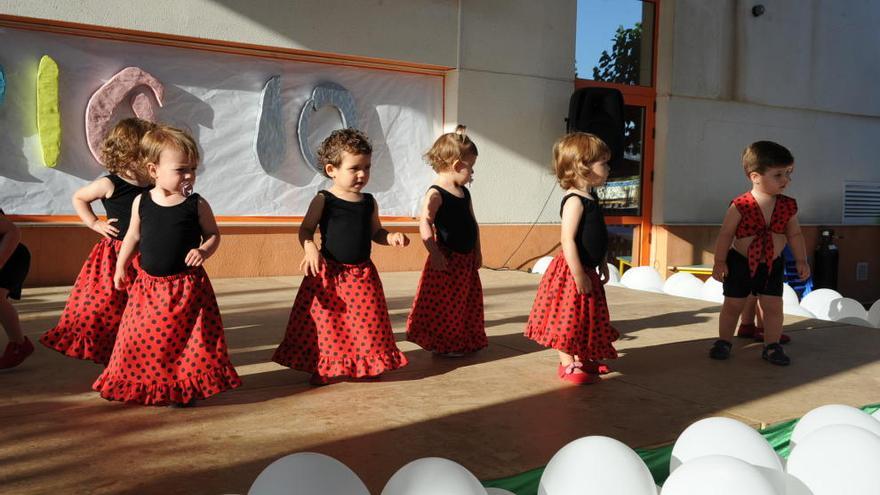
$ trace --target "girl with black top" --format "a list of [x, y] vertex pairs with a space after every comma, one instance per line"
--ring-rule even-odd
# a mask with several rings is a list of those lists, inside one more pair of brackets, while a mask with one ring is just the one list
[[23, 334], [18, 314], [14, 306], [9, 302], [9, 298], [17, 300], [21, 298], [22, 285], [29, 270], [30, 262], [30, 254], [27, 248], [20, 242], [21, 234], [16, 225], [8, 219], [0, 208], [0, 324], [7, 334], [9, 341], [0, 359], [0, 369], [12, 368], [22, 363], [35, 350], [32, 342]]
[[432, 352], [451, 357], [459, 357], [486, 347], [488, 342], [485, 332], [482, 289], [478, 270], [481, 264], [481, 250], [479, 240], [479, 229], [473, 213], [470, 193], [465, 186], [471, 182], [478, 152], [475, 144], [466, 135], [466, 127], [459, 125], [454, 133], [443, 134], [424, 156], [438, 175], [426, 194], [419, 223], [422, 240], [429, 253], [407, 323], [407, 339]]
[[[363, 132], [351, 128], [335, 131], [322, 142], [317, 156], [324, 165], [324, 174], [334, 182], [330, 189], [320, 191], [311, 202], [299, 231], [299, 239], [306, 254], [299, 266], [305, 275], [294, 302], [284, 338], [274, 353], [273, 361], [291, 368], [312, 373], [310, 383], [317, 385], [327, 384], [335, 377], [374, 377], [407, 364], [407, 359], [396, 346], [381, 282], [376, 268], [370, 259], [371, 243], [402, 247], [408, 245], [409, 239], [401, 233], [390, 233], [380, 225], [377, 205], [372, 195], [362, 192], [370, 177], [372, 147]], [[314, 244], [313, 236], [319, 226], [321, 234], [321, 249]]]
[[617, 358], [617, 353], [612, 344], [620, 335], [611, 325], [603, 285], [609, 280], [606, 259], [608, 235], [600, 205], [589, 191], [604, 184], [609, 172], [608, 161], [611, 153], [605, 143], [593, 135], [579, 132], [565, 135], [554, 146], [555, 171], [560, 185], [566, 192], [561, 205], [561, 252], [553, 260], [541, 280], [525, 333], [527, 337], [542, 345], [556, 349], [559, 355], [557, 374], [563, 380], [577, 384], [597, 383], [608, 368], [598, 360]]
[[[109, 174], [77, 190], [72, 199], [74, 208], [84, 224], [104, 237], [93, 248], [81, 269], [57, 325], [40, 337], [41, 344], [71, 357], [93, 361], [105, 365], [109, 362], [122, 314], [128, 299], [128, 292], [113, 290], [113, 276], [118, 255], [131, 218], [131, 204], [138, 195], [152, 187], [149, 177], [140, 160], [139, 143], [142, 136], [155, 125], [137, 118], [129, 118], [121, 121], [112, 129], [102, 144], [101, 150], [102, 160]], [[100, 199], [107, 213], [107, 221], [99, 219], [92, 210], [91, 203]], [[136, 277], [136, 267], [130, 267], [130, 278]]]
[[[116, 265], [113, 279], [116, 289], [125, 290], [128, 286], [129, 300], [121, 319], [118, 336], [109, 364], [92, 386], [103, 398], [149, 405], [186, 405], [240, 385], [241, 381], [229, 360], [222, 322], [213, 288], [202, 264], [219, 248], [220, 234], [210, 206], [199, 194], [190, 194], [200, 154], [193, 139], [183, 131], [160, 125], [146, 134], [140, 143], [143, 159], [156, 187], [134, 199], [130, 222]], [[128, 269], [128, 264], [139, 245], [142, 270], [133, 282]]]

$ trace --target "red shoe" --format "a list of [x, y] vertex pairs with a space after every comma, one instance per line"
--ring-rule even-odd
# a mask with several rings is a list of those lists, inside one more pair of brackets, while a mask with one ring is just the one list
[[603, 375], [607, 374], [611, 372], [610, 368], [607, 364], [597, 361], [589, 361], [584, 364], [582, 369], [586, 372], [594, 374]]
[[7, 369], [15, 367], [19, 365], [29, 356], [34, 352], [34, 346], [26, 336], [23, 343], [9, 342], [4, 353], [0, 358], [0, 369]]
[[[764, 341], [764, 329], [761, 327], [756, 327], [756, 331], [754, 335], [754, 341]], [[792, 340], [789, 336], [783, 333], [780, 337], [779, 344], [787, 344]]]
[[567, 366], [560, 364], [558, 367], [557, 373], [560, 379], [577, 385], [592, 384], [600, 382], [601, 380], [600, 376], [597, 374], [585, 372], [579, 373], [574, 373], [575, 369], [581, 369], [584, 365], [579, 362], [574, 362]]
[[[753, 338], [757, 339], [756, 332], [758, 328], [753, 324], [745, 323], [741, 323], [737, 330], [735, 334], [736, 337], [745, 338]], [[760, 330], [763, 332], [763, 329]]]

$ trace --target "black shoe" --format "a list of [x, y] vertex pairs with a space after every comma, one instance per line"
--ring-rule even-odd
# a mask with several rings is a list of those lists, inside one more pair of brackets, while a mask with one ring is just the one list
[[788, 366], [791, 362], [790, 358], [786, 355], [782, 346], [778, 343], [772, 343], [763, 347], [762, 358], [775, 365], [784, 366]]
[[732, 344], [729, 342], [722, 339], [719, 339], [714, 342], [712, 347], [709, 353], [710, 358], [717, 360], [725, 360], [730, 357]]

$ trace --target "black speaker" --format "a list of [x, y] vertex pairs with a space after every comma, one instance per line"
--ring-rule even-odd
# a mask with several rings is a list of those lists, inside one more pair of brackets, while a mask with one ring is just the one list
[[609, 163], [613, 169], [622, 164], [624, 143], [624, 105], [622, 93], [617, 89], [601, 87], [589, 87], [576, 90], [572, 95], [570, 100], [567, 130], [571, 132], [578, 131], [591, 133], [603, 140], [610, 149], [612, 156]]

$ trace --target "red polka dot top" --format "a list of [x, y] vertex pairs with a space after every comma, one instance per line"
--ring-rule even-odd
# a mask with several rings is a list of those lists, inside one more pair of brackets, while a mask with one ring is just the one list
[[735, 198], [732, 202], [742, 217], [735, 231], [735, 238], [741, 238], [755, 236], [748, 248], [748, 260], [751, 276], [755, 275], [758, 265], [763, 262], [771, 266], [775, 255], [772, 237], [772, 233], [784, 234], [787, 223], [797, 212], [797, 203], [793, 198], [783, 195], [777, 195], [769, 225], [765, 221], [764, 216], [759, 205], [751, 192], [747, 192]]

